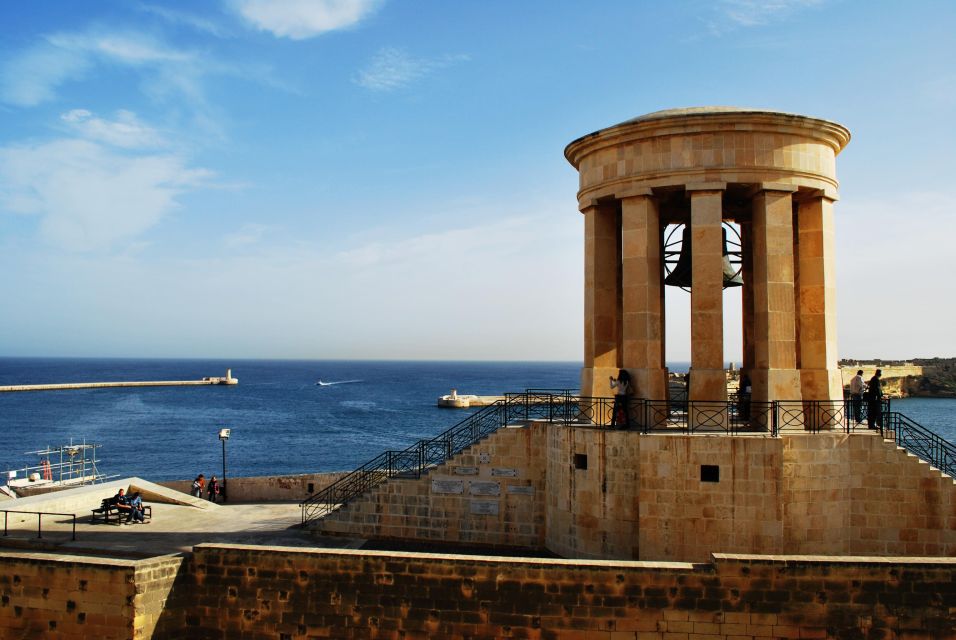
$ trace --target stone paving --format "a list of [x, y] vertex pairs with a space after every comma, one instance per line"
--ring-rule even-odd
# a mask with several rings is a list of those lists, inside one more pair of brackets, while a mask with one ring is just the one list
[[[205, 542], [306, 547], [357, 548], [363, 543], [362, 539], [317, 536], [299, 528], [301, 509], [295, 502], [222, 504], [210, 508], [199, 500], [192, 504], [176, 504], [146, 501], [152, 508], [152, 518], [145, 524], [90, 523], [89, 510], [73, 509], [64, 512], [77, 512], [76, 541], [72, 540], [72, 518], [46, 515], [42, 520], [43, 538], [37, 538], [37, 518], [32, 515], [16, 518], [11, 514], [6, 537], [0, 529], [0, 547], [14, 547], [109, 555], [121, 557], [143, 557], [191, 551], [193, 546]], [[5, 502], [2, 508], [12, 509], [12, 502]], [[0, 513], [0, 528], [3, 524], [3, 514]], [[189, 496], [179, 494], [185, 500], [191, 500]]]

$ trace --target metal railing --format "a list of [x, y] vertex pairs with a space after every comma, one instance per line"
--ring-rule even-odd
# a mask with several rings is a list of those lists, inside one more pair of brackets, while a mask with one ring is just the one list
[[[432, 439], [422, 440], [405, 450], [387, 451], [300, 503], [303, 524], [324, 516], [391, 477], [419, 478], [429, 469], [441, 464], [505, 425], [533, 420], [601, 429], [628, 429], [645, 434], [658, 433], [754, 434], [772, 437], [784, 432], [852, 431], [862, 427], [856, 422], [850, 401], [779, 401], [757, 402], [744, 395], [734, 395], [726, 401], [702, 401], [683, 398], [664, 401], [633, 398], [628, 400], [626, 417], [620, 410], [616, 420], [614, 398], [577, 396], [571, 390], [549, 389], [529, 389], [521, 393], [510, 393]], [[891, 423], [893, 428], [884, 427], [884, 435], [891, 432], [899, 445], [948, 473], [956, 463], [956, 448], [901, 414], [890, 413], [889, 401], [883, 401], [880, 407], [884, 425]]]
[[881, 431], [884, 438], [891, 439], [898, 445], [951, 477], [956, 477], [956, 447], [939, 436], [900, 413], [896, 412], [885, 412], [882, 417], [883, 423]]
[[37, 538], [42, 538], [42, 516], [63, 516], [72, 518], [72, 540], [76, 541], [76, 514], [48, 512], [16, 511], [18, 510], [0, 510], [4, 515], [4, 521], [3, 536], [6, 537], [9, 535], [9, 514], [37, 515]]

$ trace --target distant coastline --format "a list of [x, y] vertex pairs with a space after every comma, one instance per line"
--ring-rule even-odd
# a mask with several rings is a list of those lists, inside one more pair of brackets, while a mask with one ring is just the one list
[[956, 398], [956, 358], [917, 358], [910, 360], [859, 359], [842, 359], [839, 363], [841, 369], [844, 386], [848, 385], [850, 378], [859, 370], [864, 370], [864, 379], [869, 379], [877, 368], [881, 369], [885, 392], [892, 397], [951, 398]]

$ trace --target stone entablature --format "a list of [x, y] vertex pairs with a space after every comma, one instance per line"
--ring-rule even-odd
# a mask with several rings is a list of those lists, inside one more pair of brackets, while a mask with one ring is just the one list
[[[577, 558], [705, 562], [712, 553], [734, 553], [908, 556], [956, 556], [956, 486], [954, 480], [874, 433], [813, 433], [776, 437], [713, 435], [655, 435], [533, 423], [527, 427], [502, 429], [418, 480], [392, 479], [314, 524], [315, 531], [325, 534], [539, 550]], [[468, 489], [474, 481], [498, 483], [499, 493], [484, 491], [477, 495]], [[492, 468], [513, 469], [513, 476], [492, 476]], [[475, 509], [476, 502], [489, 508]]]
[[608, 197], [623, 198], [640, 189], [656, 189], [698, 183], [734, 183], [741, 184], [780, 183], [808, 190], [828, 190], [835, 195], [838, 185], [835, 168], [835, 157], [849, 142], [850, 132], [835, 122], [799, 115], [772, 111], [729, 107], [699, 107], [666, 110], [639, 117], [579, 138], [566, 147], [565, 156], [580, 172], [579, 206], [583, 210], [592, 200]]

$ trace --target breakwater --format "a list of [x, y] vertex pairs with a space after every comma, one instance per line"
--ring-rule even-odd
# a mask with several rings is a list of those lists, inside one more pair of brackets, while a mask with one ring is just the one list
[[238, 385], [238, 379], [232, 377], [231, 370], [227, 370], [225, 377], [205, 377], [199, 380], [167, 381], [118, 381], [96, 382], [61, 383], [18, 385], [8, 385], [0, 386], [0, 392], [13, 392], [36, 391], [82, 389], [97, 388], [148, 387], [190, 386], [219, 385]]

